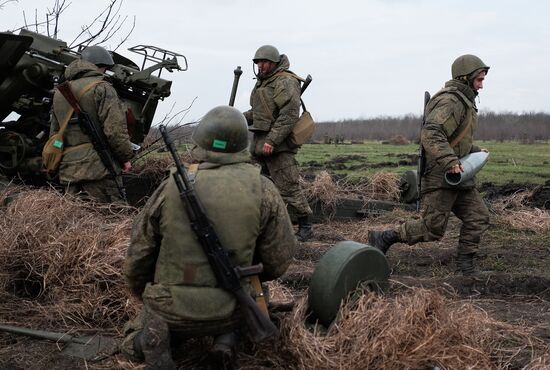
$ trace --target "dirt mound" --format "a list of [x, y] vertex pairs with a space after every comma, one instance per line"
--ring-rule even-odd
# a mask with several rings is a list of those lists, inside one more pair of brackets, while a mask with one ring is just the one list
[[500, 185], [489, 182], [485, 182], [480, 185], [479, 190], [483, 193], [485, 200], [492, 200], [496, 198], [500, 198], [509, 196], [519, 192], [529, 191], [533, 190], [536, 186], [535, 184], [523, 183], [515, 183], [513, 182], [505, 184]]
[[544, 185], [540, 185], [533, 189], [532, 193], [530, 197], [530, 205], [537, 208], [549, 210], [550, 208], [550, 180], [547, 180]]

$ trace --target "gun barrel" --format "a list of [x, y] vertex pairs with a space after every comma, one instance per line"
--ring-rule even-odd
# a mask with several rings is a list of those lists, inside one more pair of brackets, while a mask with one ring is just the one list
[[233, 83], [229, 102], [229, 106], [234, 106], [239, 80], [242, 73], [241, 66], [237, 66], [237, 67], [234, 71], [234, 79]]

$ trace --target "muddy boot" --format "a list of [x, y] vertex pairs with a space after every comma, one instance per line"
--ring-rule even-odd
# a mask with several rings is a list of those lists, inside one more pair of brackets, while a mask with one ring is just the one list
[[169, 329], [167, 323], [159, 317], [154, 317], [148, 320], [140, 334], [137, 335], [134, 341], [135, 347], [138, 353], [140, 352], [143, 354], [146, 370], [175, 370], [176, 366], [171, 356], [170, 339]]
[[303, 242], [307, 241], [313, 237], [312, 222], [311, 224], [310, 216], [304, 216], [298, 218], [298, 224], [299, 228], [297, 233], [295, 234], [298, 241]]
[[398, 233], [394, 230], [378, 231], [373, 230], [368, 232], [368, 243], [372, 246], [378, 249], [386, 254], [391, 245], [401, 241]]
[[216, 368], [223, 369], [231, 369], [236, 368], [236, 354], [238, 338], [238, 334], [234, 331], [229, 333], [223, 334], [215, 337], [213, 345], [209, 353], [209, 355], [211, 362]]
[[461, 273], [465, 276], [472, 276], [476, 275], [477, 271], [474, 267], [474, 263], [473, 261], [474, 257], [474, 253], [459, 253], [456, 260], [457, 270], [457, 271]]

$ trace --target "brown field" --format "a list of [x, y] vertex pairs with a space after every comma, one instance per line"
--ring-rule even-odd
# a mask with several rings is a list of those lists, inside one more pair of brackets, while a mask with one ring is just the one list
[[[293, 311], [273, 313], [282, 331], [278, 338], [256, 346], [245, 340], [240, 345], [239, 366], [244, 369], [272, 368], [425, 369], [437, 366], [443, 369], [547, 369], [550, 365], [550, 217], [547, 210], [533, 207], [533, 203], [550, 206], [549, 191], [525, 191], [503, 197], [497, 191], [493, 192], [490, 204], [493, 212], [491, 227], [483, 238], [480, 261], [482, 268], [494, 271], [483, 280], [465, 279], [454, 272], [455, 245], [461, 223], [453, 218], [444, 240], [414, 246], [396, 245], [387, 255], [392, 271], [389, 291], [385, 296], [366, 293], [342, 308], [338, 324], [326, 329], [307, 322], [307, 288], [316, 261], [338, 241], [350, 240], [365, 243], [368, 229], [388, 227], [417, 215], [413, 212], [398, 210], [374, 217], [344, 222], [334, 221], [316, 224], [314, 240], [300, 244], [294, 260], [286, 274], [271, 286], [272, 303], [281, 306], [294, 302]], [[7, 188], [2, 195], [0, 274], [1, 289], [0, 320], [4, 323], [82, 335], [94, 333], [121, 338], [124, 322], [138, 310], [140, 304], [127, 292], [122, 275], [122, 267], [131, 221], [136, 210], [132, 208], [97, 207], [51, 191]], [[140, 367], [117, 355], [94, 363], [62, 356], [59, 352], [60, 344], [1, 333], [0, 338], [0, 369], [134, 369]], [[210, 344], [209, 339], [196, 339], [176, 348], [174, 355], [182, 369], [209, 368], [203, 351]], [[383, 190], [388, 198], [393, 196], [387, 179], [379, 179], [382, 186], [369, 188], [374, 198]]]

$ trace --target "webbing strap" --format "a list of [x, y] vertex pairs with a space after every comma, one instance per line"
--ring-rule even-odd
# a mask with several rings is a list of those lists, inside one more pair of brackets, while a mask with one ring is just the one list
[[[62, 122], [59, 129], [58, 133], [63, 137], [64, 132], [73, 114], [74, 110], [71, 104], [66, 116]], [[104, 81], [100, 80], [95, 80], [97, 81], [93, 81], [87, 85], [81, 90], [77, 96], [78, 101], [80, 101], [81, 97], [93, 87], [98, 84]]]

